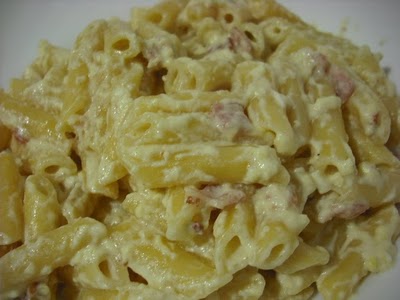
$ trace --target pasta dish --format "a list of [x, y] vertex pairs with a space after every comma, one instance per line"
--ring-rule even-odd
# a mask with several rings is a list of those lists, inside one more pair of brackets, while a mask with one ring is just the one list
[[93, 21], [78, 35], [72, 48], [65, 49], [41, 40], [38, 56], [20, 78], [11, 79], [9, 89], [0, 91], [0, 299], [57, 299], [272, 299], [293, 300], [310, 299], [319, 293], [326, 300], [349, 299], [367, 274], [386, 271], [393, 266], [397, 256], [396, 241], [400, 233], [400, 104], [395, 87], [380, 64], [381, 56], [346, 39], [319, 31], [273, 0], [167, 0], [150, 7], [133, 8], [129, 22], [114, 18]]

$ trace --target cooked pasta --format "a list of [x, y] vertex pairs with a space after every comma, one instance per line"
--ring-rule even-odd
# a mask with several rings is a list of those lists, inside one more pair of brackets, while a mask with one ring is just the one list
[[129, 22], [115, 18], [93, 21], [77, 38], [71, 49], [64, 49], [41, 41], [39, 55], [21, 78], [11, 80], [10, 90], [0, 89], [0, 268], [0, 298], [71, 299], [308, 299], [319, 293], [327, 300], [349, 299], [367, 274], [385, 271], [393, 265], [397, 254], [396, 241], [400, 233], [400, 160], [400, 104], [395, 89], [380, 65], [379, 56], [342, 38], [319, 31], [273, 0], [166, 0], [152, 7], [133, 8]]

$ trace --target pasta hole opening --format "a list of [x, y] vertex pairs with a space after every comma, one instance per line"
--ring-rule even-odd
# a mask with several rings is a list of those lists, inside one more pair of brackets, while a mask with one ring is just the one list
[[152, 23], [156, 24], [160, 24], [162, 22], [163, 18], [162, 14], [155, 12], [154, 12], [148, 16], [148, 20]]
[[356, 248], [362, 245], [362, 244], [361, 240], [356, 239], [352, 241], [351, 241], [348, 247], [351, 248], [349, 247], [354, 248], [352, 247]]
[[149, 122], [145, 122], [141, 124], [136, 129], [135, 131], [141, 134], [143, 134], [149, 130], [152, 126], [153, 125]]
[[111, 274], [108, 261], [106, 260], [103, 261], [98, 265], [99, 269], [103, 274], [104, 276], [109, 277], [111, 276]]
[[76, 134], [74, 132], [68, 131], [66, 132], [64, 133], [66, 134], [64, 134], [66, 138], [72, 140], [70, 139], [74, 139], [76, 138]]
[[129, 267], [127, 267], [127, 269], [129, 276], [130, 281], [133, 282], [139, 283], [143, 284], [148, 285], [148, 283], [146, 279], [139, 274], [134, 271]]
[[20, 241], [10, 244], [6, 245], [0, 245], [0, 258], [9, 252], [21, 246], [22, 246], [22, 242]]
[[305, 145], [299, 148], [294, 156], [296, 158], [310, 158], [312, 154], [309, 145]]
[[209, 220], [209, 224], [214, 224], [218, 217], [221, 212], [221, 209], [213, 209], [210, 214]]
[[168, 70], [168, 73], [166, 75], [166, 81], [170, 82], [171, 85], [174, 86], [178, 84], [179, 83], [178, 72], [176, 69], [171, 69], [173, 70]]
[[285, 247], [283, 244], [279, 244], [272, 248], [272, 249], [268, 258], [269, 261], [276, 261], [281, 256], [284, 251]]
[[228, 24], [232, 23], [234, 20], [234, 16], [232, 14], [228, 13], [224, 15], [224, 21]]
[[282, 33], [282, 29], [279, 27], [275, 26], [272, 31], [274, 34], [278, 35]]
[[179, 36], [183, 36], [187, 34], [188, 34], [189, 30], [189, 27], [185, 25], [181, 25], [180, 26], [179, 25], [177, 29], [177, 33]]
[[128, 50], [130, 47], [130, 41], [127, 39], [126, 38], [118, 40], [112, 44], [112, 49], [122, 52]]
[[38, 190], [38, 192], [44, 196], [49, 196], [49, 191], [46, 185], [43, 181], [44, 180], [40, 180], [40, 183], [39, 181], [37, 185], [36, 183], [36, 187]]
[[381, 121], [381, 117], [379, 113], [377, 113], [373, 115], [373, 123], [376, 127], [380, 127], [382, 122]]
[[188, 72], [186, 75], [187, 80], [187, 84], [186, 88], [192, 90], [196, 89], [197, 87], [197, 82], [196, 77], [192, 74]]
[[249, 40], [253, 42], [256, 42], [256, 38], [255, 37], [250, 31], [246, 30], [245, 29], [244, 33]]
[[329, 175], [333, 175], [339, 172], [338, 168], [336, 166], [332, 165], [327, 165], [324, 170], [324, 173], [329, 176]]
[[296, 126], [296, 114], [293, 108], [294, 107], [288, 106], [287, 105], [286, 111], [286, 115], [289, 122], [292, 128], [295, 128]]
[[72, 160], [75, 164], [77, 168], [78, 171], [81, 171], [82, 169], [82, 162], [80, 157], [76, 151], [74, 150], [72, 150], [70, 156]]
[[44, 169], [45, 173], [50, 174], [55, 174], [60, 170], [60, 166], [55, 165], [51, 165], [49, 166], [48, 166]]
[[225, 249], [226, 257], [230, 257], [234, 255], [240, 248], [241, 246], [241, 242], [239, 237], [238, 236], [234, 236], [227, 244]]

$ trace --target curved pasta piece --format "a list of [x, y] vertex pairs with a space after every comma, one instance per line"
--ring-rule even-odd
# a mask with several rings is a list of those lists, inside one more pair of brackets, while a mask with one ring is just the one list
[[15, 161], [14, 154], [4, 151], [0, 153], [0, 175], [3, 181], [0, 191], [0, 206], [2, 214], [2, 221], [0, 224], [0, 245], [9, 245], [14, 243], [23, 239], [24, 224], [23, 207], [23, 188], [24, 180], [18, 171], [18, 167]]
[[90, 218], [82, 218], [72, 223], [65, 225], [41, 235], [33, 242], [27, 243], [8, 253], [0, 258], [0, 276], [2, 280], [0, 288], [3, 297], [14, 297], [22, 292], [31, 283], [49, 274], [58, 267], [68, 265], [79, 250], [90, 244], [95, 244], [105, 237], [107, 231], [104, 225]]

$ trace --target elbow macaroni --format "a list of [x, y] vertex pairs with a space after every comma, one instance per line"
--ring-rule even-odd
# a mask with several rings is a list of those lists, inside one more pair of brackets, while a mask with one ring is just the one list
[[245, 0], [229, 1], [167, 0], [153, 7], [132, 9], [131, 23], [113, 19], [93, 22], [80, 34], [71, 50], [62, 49], [42, 41], [39, 56], [20, 79], [13, 80], [9, 91], [0, 91], [0, 298], [47, 296], [74, 299], [127, 299], [133, 297], [163, 299], [309, 299], [318, 291], [327, 299], [348, 299], [366, 274], [385, 271], [393, 264], [397, 252], [395, 242], [400, 233], [398, 205], [400, 201], [399, 120], [400, 106], [394, 89], [379, 64], [379, 58], [366, 47], [357, 47], [347, 40], [320, 32], [274, 1]]

